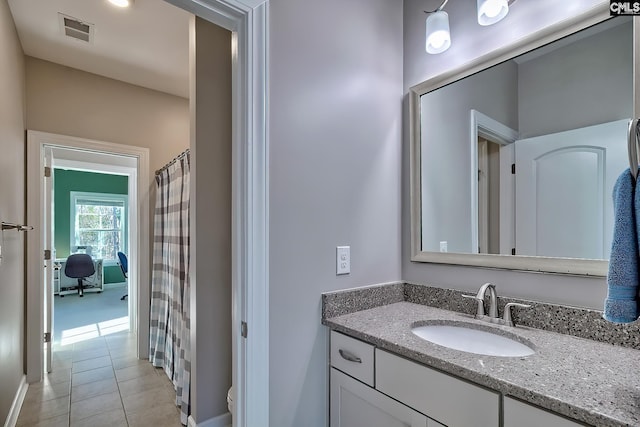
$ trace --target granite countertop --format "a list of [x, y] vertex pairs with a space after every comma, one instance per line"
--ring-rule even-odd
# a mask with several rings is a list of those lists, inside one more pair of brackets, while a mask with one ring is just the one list
[[[476, 320], [470, 315], [407, 302], [397, 302], [390, 304], [325, 319], [323, 323], [331, 328], [375, 345], [380, 348], [500, 392], [590, 425], [600, 426], [640, 426], [640, 351], [532, 328], [499, 326]], [[432, 321], [456, 321], [476, 324], [480, 328], [493, 328], [508, 335], [514, 334], [534, 345], [536, 353], [530, 356], [512, 358], [478, 355], [450, 349], [423, 340], [410, 332], [413, 325]]]

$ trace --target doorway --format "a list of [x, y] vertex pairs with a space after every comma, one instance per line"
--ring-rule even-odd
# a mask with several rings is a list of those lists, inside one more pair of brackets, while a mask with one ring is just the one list
[[478, 246], [478, 253], [493, 254], [500, 254], [500, 177], [501, 173], [500, 168], [500, 144], [499, 144], [479, 135], [478, 140]]
[[[233, 32], [233, 165], [233, 206], [236, 220], [233, 225], [233, 377], [236, 412], [233, 422], [235, 426], [267, 426], [269, 419], [269, 368], [268, 241], [268, 193], [267, 106], [267, 1], [210, 0], [203, 2], [192, 0], [166, 0]], [[45, 247], [38, 233], [29, 233], [27, 243], [27, 304], [26, 369], [28, 383], [38, 382], [42, 376], [42, 294], [43, 272], [41, 261]], [[27, 154], [27, 223], [41, 225], [42, 210], [38, 209], [43, 184], [40, 178], [44, 165], [41, 155], [43, 141], [33, 132], [29, 132]], [[149, 260], [148, 245], [139, 245], [137, 282], [148, 283]], [[141, 225], [137, 233], [138, 241], [148, 242], [148, 205], [140, 204]], [[122, 154], [135, 156], [138, 160], [140, 176], [148, 176], [148, 152], [126, 151]], [[138, 335], [138, 355], [145, 358], [148, 346], [144, 336]], [[139, 331], [149, 313], [140, 307], [135, 324]], [[149, 295], [139, 287], [133, 297], [148, 301]], [[241, 336], [242, 325], [249, 325], [252, 334]], [[96, 151], [110, 152], [101, 144], [93, 141]], [[149, 189], [137, 185], [141, 195]]]
[[[29, 180], [30, 204], [29, 216], [33, 223], [39, 225], [40, 232], [30, 235], [28, 254], [33, 259], [44, 252], [46, 260], [38, 283], [44, 283], [43, 294], [33, 295], [41, 301], [37, 306], [39, 313], [32, 313], [42, 320], [43, 333], [47, 341], [42, 352], [31, 352], [27, 355], [32, 363], [36, 363], [42, 368], [34, 372], [34, 376], [43, 371], [51, 371], [54, 327], [53, 321], [55, 265], [59, 263], [50, 251], [53, 243], [53, 213], [51, 199], [53, 192], [53, 183], [46, 170], [56, 166], [84, 170], [99, 170], [127, 177], [127, 214], [130, 226], [126, 229], [127, 251], [132, 262], [127, 275], [128, 293], [127, 301], [128, 323], [123, 324], [121, 319], [117, 327], [115, 323], [102, 325], [105, 332], [120, 328], [127, 328], [134, 332], [148, 329], [148, 307], [137, 303], [148, 299], [148, 290], [137, 285], [142, 280], [148, 280], [148, 197], [137, 197], [146, 194], [142, 178], [148, 176], [148, 149], [28, 130], [27, 139], [28, 176], [43, 178]], [[90, 331], [92, 324], [86, 324], [84, 329], [67, 332], [67, 343], [101, 333], [97, 330]], [[136, 346], [139, 357], [145, 357], [148, 346], [148, 336], [138, 333]], [[35, 334], [29, 334], [28, 339], [33, 339]]]
[[514, 220], [515, 204], [515, 181], [512, 166], [515, 161], [514, 143], [518, 137], [518, 132], [476, 110], [470, 110], [470, 149], [472, 170], [477, 172], [471, 174], [471, 214], [472, 248], [475, 253], [511, 254], [515, 244], [515, 224]]
[[[51, 299], [51, 343], [53, 349], [63, 352], [73, 344], [124, 331], [135, 331], [135, 325], [130, 321], [136, 318], [137, 306], [129, 304], [128, 256], [132, 256], [129, 248], [130, 234], [137, 231], [137, 218], [131, 218], [131, 213], [137, 216], [137, 193], [134, 188], [138, 173], [135, 158], [127, 156], [98, 154], [79, 149], [45, 146], [45, 152], [51, 151], [52, 172], [50, 178], [52, 184], [45, 187], [50, 194], [45, 196], [45, 201], [51, 201], [52, 220], [47, 222], [48, 229], [44, 232], [51, 236], [53, 271], [52, 293], [45, 296]], [[82, 295], [78, 286], [78, 279], [67, 276], [68, 257], [78, 253], [88, 254], [93, 260], [93, 274], [83, 279]], [[45, 304], [44, 318], [49, 319], [48, 308], [49, 304]], [[49, 373], [52, 369], [45, 357], [45, 368]], [[132, 284], [133, 290], [138, 285]]]

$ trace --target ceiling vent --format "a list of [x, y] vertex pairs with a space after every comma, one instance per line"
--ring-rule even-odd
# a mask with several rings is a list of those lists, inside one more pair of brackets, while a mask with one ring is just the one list
[[66, 36], [88, 43], [93, 43], [94, 28], [94, 24], [87, 23], [73, 17], [59, 13], [58, 13], [61, 31]]

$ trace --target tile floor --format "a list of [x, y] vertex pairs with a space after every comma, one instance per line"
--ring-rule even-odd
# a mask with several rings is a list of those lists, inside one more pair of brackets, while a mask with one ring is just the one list
[[99, 427], [103, 426], [112, 427], [128, 426], [181, 427], [179, 411], [175, 404], [175, 394], [172, 384], [162, 369], [156, 369], [147, 361], [135, 358], [135, 336], [125, 331], [64, 346], [59, 346], [54, 353], [53, 370], [41, 383], [30, 385], [18, 419], [17, 426], [76, 427], [84, 426]]

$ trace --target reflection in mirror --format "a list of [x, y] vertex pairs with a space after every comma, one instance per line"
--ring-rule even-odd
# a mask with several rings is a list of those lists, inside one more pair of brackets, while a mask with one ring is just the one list
[[421, 250], [428, 252], [476, 253], [595, 259], [608, 259], [613, 225], [611, 190], [618, 175], [627, 167], [626, 146], [627, 123], [632, 114], [633, 94], [632, 19], [619, 17], [601, 23], [520, 56], [421, 95], [419, 102], [420, 122]]

